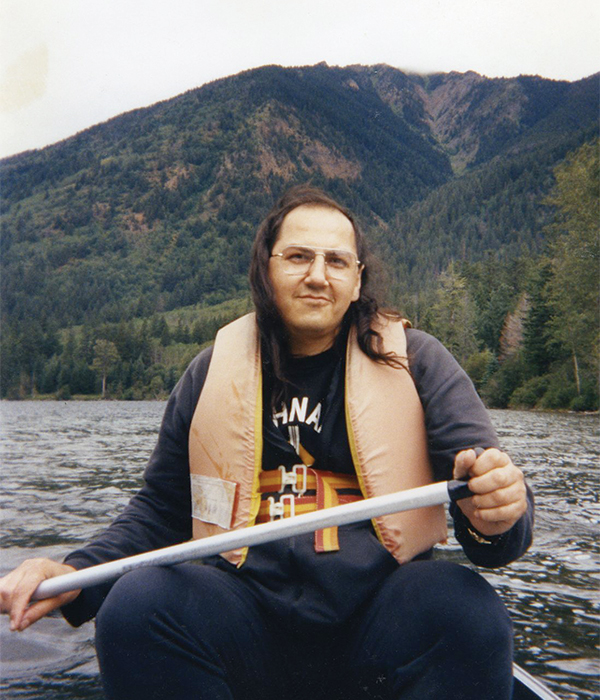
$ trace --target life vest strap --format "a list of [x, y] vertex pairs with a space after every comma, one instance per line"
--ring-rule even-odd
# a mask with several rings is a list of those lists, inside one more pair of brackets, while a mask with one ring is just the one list
[[316, 470], [299, 463], [290, 471], [286, 471], [284, 465], [275, 470], [261, 471], [259, 489], [261, 493], [284, 493], [286, 486], [291, 486], [294, 493], [301, 495], [310, 490], [316, 490], [319, 478], [335, 490], [348, 489], [360, 490], [358, 480], [355, 475]]
[[[283, 466], [278, 469], [261, 472], [259, 489], [262, 495], [262, 500], [256, 523], [268, 522], [280, 518], [289, 517], [363, 499], [356, 476], [320, 471], [301, 465], [295, 465], [292, 471], [287, 472]], [[337, 526], [315, 531], [315, 552], [336, 551], [340, 549]], [[293, 492], [284, 493], [288, 487]]]

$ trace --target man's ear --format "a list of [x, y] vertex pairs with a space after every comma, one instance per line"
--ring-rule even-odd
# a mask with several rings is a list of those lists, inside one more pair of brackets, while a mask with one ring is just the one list
[[353, 291], [352, 297], [352, 301], [354, 302], [358, 300], [360, 296], [361, 285], [362, 281], [362, 274], [363, 266], [361, 266], [357, 279], [355, 287]]

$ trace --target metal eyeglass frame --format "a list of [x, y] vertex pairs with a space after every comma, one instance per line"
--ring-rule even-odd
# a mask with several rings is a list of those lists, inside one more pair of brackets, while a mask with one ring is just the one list
[[[313, 258], [305, 271], [296, 272], [284, 270], [285, 274], [292, 276], [300, 276], [308, 274], [318, 255], [322, 255], [324, 259], [326, 269], [329, 275], [336, 277], [335, 275], [331, 275], [332, 271], [336, 271], [336, 268], [330, 268], [326, 258], [328, 253], [342, 253], [353, 256], [355, 259], [357, 270], [361, 268], [361, 262], [357, 258], [356, 254], [349, 250], [315, 247], [298, 244], [288, 244], [281, 253], [271, 254], [270, 257], [278, 257], [282, 260], [286, 251], [290, 248], [296, 248], [302, 250], [313, 252]], [[337, 279], [344, 279], [345, 275]]]

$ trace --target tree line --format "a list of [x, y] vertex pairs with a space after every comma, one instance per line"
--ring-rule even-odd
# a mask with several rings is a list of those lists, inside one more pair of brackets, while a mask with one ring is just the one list
[[2, 397], [7, 399], [50, 398], [65, 400], [75, 397], [108, 398], [128, 400], [157, 399], [166, 398], [189, 363], [201, 348], [213, 340], [217, 330], [249, 307], [249, 301], [245, 299], [235, 304], [233, 311], [202, 313], [187, 310], [187, 318], [193, 313], [198, 317], [191, 322], [181, 314], [156, 314], [151, 318], [73, 327], [61, 332], [51, 327], [44, 328], [39, 321], [8, 327], [2, 335], [0, 377], [2, 384]]

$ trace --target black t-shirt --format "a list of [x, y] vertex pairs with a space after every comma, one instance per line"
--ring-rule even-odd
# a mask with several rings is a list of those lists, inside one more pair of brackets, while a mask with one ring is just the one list
[[263, 470], [275, 469], [284, 464], [287, 469], [300, 462], [319, 470], [348, 473], [355, 473], [347, 437], [344, 412], [344, 353], [337, 346], [319, 355], [293, 359], [289, 362], [288, 375], [290, 381], [285, 398], [274, 411], [270, 411], [272, 383], [268, 380], [264, 382], [263, 404], [266, 408], [263, 427], [264, 448], [263, 453]]

